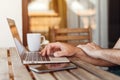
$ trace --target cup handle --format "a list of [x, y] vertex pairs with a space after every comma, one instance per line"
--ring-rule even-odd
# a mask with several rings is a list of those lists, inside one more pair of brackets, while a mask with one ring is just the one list
[[42, 46], [45, 40], [46, 40], [45, 37], [46, 36], [41, 35], [41, 39], [42, 37], [43, 39], [41, 43]]

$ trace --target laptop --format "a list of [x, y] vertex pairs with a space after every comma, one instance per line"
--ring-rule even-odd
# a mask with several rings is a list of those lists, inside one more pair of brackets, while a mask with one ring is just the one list
[[47, 56], [41, 56], [39, 52], [31, 52], [24, 47], [22, 43], [19, 35], [17, 29], [15, 22], [13, 19], [7, 18], [8, 23], [11, 31], [12, 35], [13, 36], [16, 47], [17, 50], [23, 64], [39, 64], [50, 63], [48, 64], [53, 63], [66, 63], [71, 61], [66, 57], [61, 57]]

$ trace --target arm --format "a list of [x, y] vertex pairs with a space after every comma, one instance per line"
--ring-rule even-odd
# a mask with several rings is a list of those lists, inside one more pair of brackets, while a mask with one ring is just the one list
[[[120, 50], [113, 50], [116, 49], [120, 49], [120, 38], [119, 38], [112, 50], [108, 49], [101, 50], [100, 53], [101, 51], [101, 55], [99, 57], [105, 60], [105, 59], [109, 61], [117, 64], [120, 65]], [[104, 57], [103, 58], [103, 56], [104, 56]]]
[[79, 58], [81, 60], [89, 63], [97, 66], [113, 66], [116, 65], [112, 63], [105, 60], [94, 58], [87, 55], [79, 48], [76, 48], [76, 52], [75, 56]]
[[120, 50], [116, 49], [105, 49], [101, 50], [95, 51], [99, 53], [95, 55], [98, 56], [95, 58], [99, 58], [105, 60], [106, 60], [115, 64], [116, 64], [120, 65]]
[[112, 63], [119, 65], [120, 65], [120, 49], [94, 49], [88, 45], [79, 45], [79, 46], [82, 50], [86, 52], [86, 54], [94, 58], [99, 59], [105, 60]]
[[106, 60], [115, 64], [116, 64], [120, 65], [120, 38], [119, 38], [114, 47], [112, 48], [114, 49], [105, 49], [97, 51], [98, 53], [98, 58], [105, 60]]
[[111, 63], [100, 59], [93, 58], [85, 54], [85, 52], [83, 52], [80, 48], [72, 46], [68, 44], [57, 42], [55, 43], [51, 43], [46, 46], [45, 47], [41, 52], [41, 55], [45, 56], [46, 55], [51, 55], [52, 54], [57, 57], [64, 56], [75, 56], [79, 58], [81, 60], [95, 65], [102, 66], [110, 66], [115, 65]]

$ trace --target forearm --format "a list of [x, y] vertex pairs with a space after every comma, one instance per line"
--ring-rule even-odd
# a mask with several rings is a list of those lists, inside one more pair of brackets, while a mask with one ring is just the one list
[[98, 58], [105, 60], [106, 60], [115, 64], [120, 65], [120, 50], [116, 49], [101, 49], [103, 50], [99, 50], [98, 54], [95, 54], [99, 57]]
[[89, 63], [97, 66], [114, 66], [115, 64], [109, 62], [104, 60], [93, 58], [87, 55], [79, 48], [78, 50], [77, 48], [77, 51], [75, 55], [77, 57], [81, 60]]

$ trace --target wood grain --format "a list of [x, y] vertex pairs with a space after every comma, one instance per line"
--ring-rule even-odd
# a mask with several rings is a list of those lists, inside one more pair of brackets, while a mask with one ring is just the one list
[[103, 80], [94, 75], [85, 70], [81, 68], [77, 68], [79, 69], [70, 70], [70, 72], [74, 74], [76, 76], [82, 80]]
[[103, 80], [120, 80], [120, 77], [113, 74], [109, 72], [105, 71], [90, 64], [82, 61], [71, 61], [76, 64], [80, 67], [88, 71], [94, 75], [102, 79]]
[[38, 73], [32, 72], [35, 77], [36, 80], [57, 80], [53, 77], [55, 76], [53, 76], [49, 73], [44, 73], [40, 74]]
[[9, 69], [7, 55], [7, 49], [4, 49], [0, 48], [0, 80], [10, 80], [9, 75]]
[[68, 42], [70, 45], [71, 43], [75, 46], [81, 43], [87, 43], [92, 41], [91, 28], [65, 28], [57, 29], [53, 27], [54, 28], [50, 28], [49, 30], [50, 40], [52, 42], [60, 41], [58, 42]]
[[14, 80], [33, 80], [31, 76], [26, 68], [21, 62], [20, 58], [15, 48], [10, 48], [10, 54], [12, 66], [14, 78]]
[[56, 77], [58, 80], [80, 80], [68, 72], [66, 71], [58, 71], [60, 72], [55, 72], [53, 73]]

